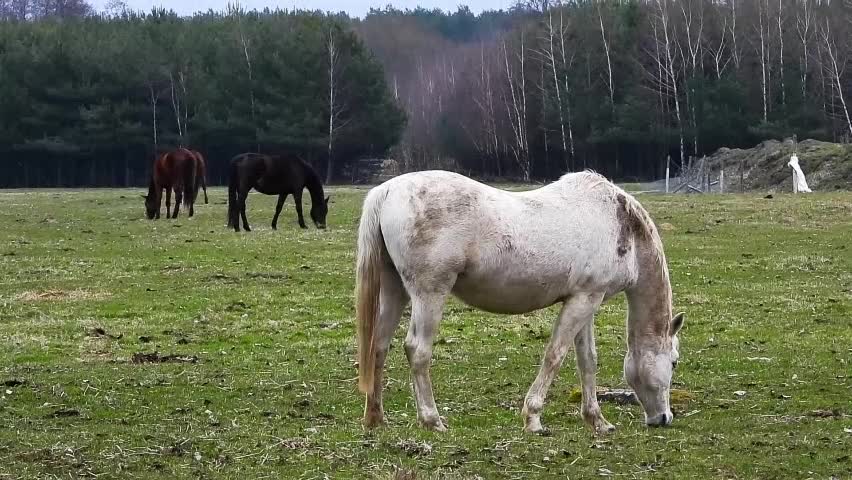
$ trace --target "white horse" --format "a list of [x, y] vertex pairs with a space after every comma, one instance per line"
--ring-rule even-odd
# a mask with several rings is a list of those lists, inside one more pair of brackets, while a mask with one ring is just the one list
[[536, 190], [514, 193], [493, 188], [454, 173], [430, 170], [398, 176], [372, 189], [365, 199], [358, 234], [356, 305], [359, 348], [359, 389], [366, 394], [364, 423], [368, 428], [383, 423], [382, 376], [389, 345], [406, 303], [411, 299], [412, 316], [404, 347], [412, 372], [418, 419], [427, 429], [446, 430], [434, 401], [430, 373], [432, 349], [446, 299], [451, 293], [468, 304], [490, 312], [512, 314], [531, 312], [561, 302], [562, 308], [545, 351], [538, 374], [526, 396], [522, 412], [527, 432], [544, 432], [540, 419], [545, 396], [573, 340], [582, 390], [581, 416], [600, 434], [615, 429], [602, 415], [596, 396], [596, 357], [593, 318], [602, 302], [624, 290], [630, 307], [627, 322], [628, 350], [624, 363], [625, 377], [644, 409], [646, 425], [668, 425], [674, 419], [668, 402], [672, 373], [678, 359], [678, 334], [683, 322], [683, 314], [672, 317], [671, 290], [661, 239], [650, 216], [634, 198], [599, 175], [589, 172], [567, 174], [556, 182]]

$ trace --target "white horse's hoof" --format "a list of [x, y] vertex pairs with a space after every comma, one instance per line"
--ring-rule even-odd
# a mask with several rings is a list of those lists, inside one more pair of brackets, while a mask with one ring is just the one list
[[539, 429], [533, 430], [529, 428], [524, 428], [527, 433], [536, 435], [544, 437], [548, 437], [553, 435], [552, 431], [548, 428], [542, 426], [541, 425]]
[[594, 422], [593, 427], [596, 435], [606, 435], [612, 433], [616, 430], [616, 427], [604, 419], [600, 418]]
[[537, 416], [530, 416], [526, 417], [525, 422], [525, 426], [524, 430], [528, 433], [540, 435], [546, 435], [550, 432], [541, 424], [540, 417], [536, 415]]
[[447, 429], [440, 417], [436, 417], [438, 418], [421, 419], [420, 423], [426, 429], [438, 432], [446, 432]]

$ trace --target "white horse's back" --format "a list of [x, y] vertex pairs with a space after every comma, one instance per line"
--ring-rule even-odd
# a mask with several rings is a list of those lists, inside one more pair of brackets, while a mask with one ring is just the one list
[[543, 308], [563, 300], [575, 291], [620, 291], [635, 281], [635, 258], [630, 249], [619, 254], [618, 194], [624, 194], [619, 189], [598, 175], [586, 172], [567, 175], [557, 182], [546, 187], [526, 192], [509, 192], [493, 188], [454, 173], [436, 171], [415, 173], [397, 177], [378, 187], [387, 192], [380, 219], [388, 252], [408, 289], [430, 288], [434, 283], [454, 279], [452, 293], [467, 303], [488, 311], [500, 313], [522, 313]]

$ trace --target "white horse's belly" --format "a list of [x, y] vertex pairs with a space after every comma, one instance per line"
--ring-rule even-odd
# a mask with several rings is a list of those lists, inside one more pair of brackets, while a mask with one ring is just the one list
[[479, 272], [462, 274], [458, 278], [453, 288], [452, 293], [461, 300], [469, 305], [492, 313], [515, 314], [526, 313], [547, 307], [564, 300], [568, 293], [565, 288], [558, 288], [562, 286], [567, 286], [567, 278], [560, 279], [535, 279], [511, 276], [510, 272]]

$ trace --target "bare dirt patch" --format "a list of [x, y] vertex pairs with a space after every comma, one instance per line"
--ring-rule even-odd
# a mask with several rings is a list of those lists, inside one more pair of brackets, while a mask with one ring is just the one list
[[94, 327], [87, 332], [87, 337], [99, 338], [103, 337], [104, 338], [108, 338], [116, 340], [123, 338], [123, 334], [114, 335], [107, 333], [107, 331], [101, 327]]
[[194, 355], [179, 355], [175, 354], [165, 355], [161, 355], [157, 352], [146, 353], [144, 352], [136, 352], [131, 358], [131, 363], [137, 364], [148, 363], [197, 363], [199, 359]]

